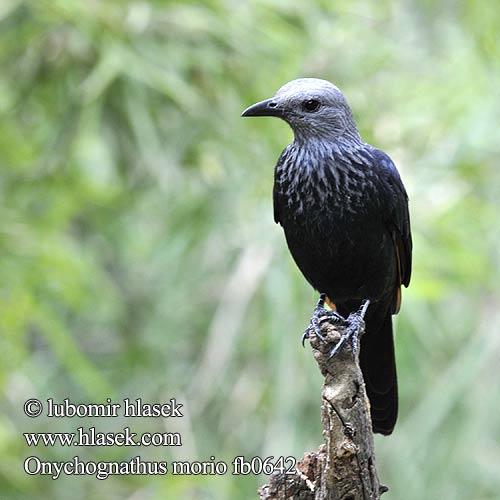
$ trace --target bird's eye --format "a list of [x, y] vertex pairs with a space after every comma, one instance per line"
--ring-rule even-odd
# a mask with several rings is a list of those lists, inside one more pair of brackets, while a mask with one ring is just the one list
[[302, 107], [303, 109], [308, 112], [314, 112], [318, 110], [320, 106], [320, 102], [318, 100], [314, 99], [309, 99], [304, 101], [303, 100]]

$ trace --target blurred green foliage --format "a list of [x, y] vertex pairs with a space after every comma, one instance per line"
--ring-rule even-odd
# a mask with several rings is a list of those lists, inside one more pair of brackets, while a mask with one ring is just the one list
[[[320, 445], [319, 400], [321, 377], [309, 353], [301, 349], [299, 339], [316, 298], [291, 261], [280, 229], [273, 224], [271, 196], [273, 162], [292, 136], [286, 125], [276, 120], [241, 120], [239, 115], [247, 105], [270, 96], [285, 82], [302, 75], [331, 79], [347, 94], [364, 139], [387, 151], [397, 163], [410, 195], [415, 250], [413, 279], [396, 322], [401, 406], [399, 423], [393, 436], [376, 440], [381, 480], [391, 488], [385, 499], [500, 499], [500, 401], [497, 378], [500, 359], [500, 224], [498, 216], [500, 191], [500, 3], [492, 1], [337, 1], [261, 0], [153, 1], [3, 0], [0, 6], [0, 156], [1, 221], [0, 297], [2, 410], [0, 418], [0, 498], [219, 499], [256, 498], [255, 489], [266, 477], [115, 476], [103, 481], [83, 476], [52, 479], [23, 473], [23, 459], [34, 454], [45, 460], [69, 460], [77, 453], [86, 460], [127, 460], [139, 454], [145, 460], [231, 460], [236, 456], [300, 455]], [[184, 403], [185, 417], [174, 422], [148, 419], [28, 419], [21, 410], [27, 397], [85, 402], [139, 397], [152, 403], [176, 397]], [[134, 432], [181, 431], [183, 448], [27, 448], [21, 432], [72, 431], [80, 425], [115, 431], [129, 424]]]

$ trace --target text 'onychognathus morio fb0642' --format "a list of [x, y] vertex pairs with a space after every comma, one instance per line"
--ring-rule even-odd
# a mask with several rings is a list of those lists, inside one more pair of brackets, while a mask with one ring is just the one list
[[[309, 326], [321, 337], [317, 320], [325, 315], [333, 321], [347, 322], [347, 337], [355, 351], [357, 345], [361, 322], [365, 320], [366, 332], [361, 338], [360, 363], [370, 401], [373, 431], [389, 435], [396, 424], [398, 406], [397, 383], [391, 315], [398, 313], [401, 302], [401, 285], [408, 286], [411, 272], [412, 246], [407, 195], [395, 165], [386, 153], [364, 142], [359, 135], [351, 110], [342, 92], [328, 81], [310, 78], [293, 80], [280, 88], [274, 97], [250, 106], [241, 116], [274, 116], [284, 120], [293, 128], [294, 140], [282, 153], [275, 168], [274, 192], [274, 218], [283, 227], [289, 249], [297, 265], [307, 280], [321, 294]], [[324, 309], [325, 301], [332, 307], [332, 312]], [[342, 340], [332, 351], [333, 356], [341, 346]]]

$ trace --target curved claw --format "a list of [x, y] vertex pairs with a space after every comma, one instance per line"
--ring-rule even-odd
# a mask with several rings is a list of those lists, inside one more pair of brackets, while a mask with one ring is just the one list
[[301, 340], [301, 343], [304, 348], [305, 346], [305, 340], [308, 339], [309, 339], [309, 326], [303, 333]]
[[351, 326], [347, 328], [345, 332], [341, 337], [330, 353], [328, 359], [330, 359], [337, 354], [348, 339], [351, 339], [352, 350], [353, 356], [357, 351], [358, 342], [359, 334], [360, 329], [358, 324], [356, 327], [352, 328]]
[[349, 325], [345, 332], [341, 337], [338, 343], [334, 347], [329, 355], [329, 359], [336, 355], [347, 340], [350, 339], [351, 343], [353, 356], [356, 354], [359, 346], [359, 337], [361, 332], [365, 314], [370, 302], [369, 300], [365, 300], [358, 311], [350, 314], [347, 320]]

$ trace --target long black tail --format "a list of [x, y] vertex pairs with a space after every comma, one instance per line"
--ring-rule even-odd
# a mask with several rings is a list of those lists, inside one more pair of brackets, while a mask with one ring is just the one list
[[[397, 418], [398, 410], [398, 397], [397, 380], [391, 312], [389, 307], [383, 307], [382, 304], [372, 303], [368, 308], [365, 318], [366, 330], [361, 339], [360, 356], [360, 364], [366, 387], [368, 397], [370, 401], [372, 426], [374, 432], [386, 435], [392, 434]], [[349, 311], [337, 305], [339, 312], [347, 317], [350, 312], [355, 311], [357, 307], [352, 307]]]

